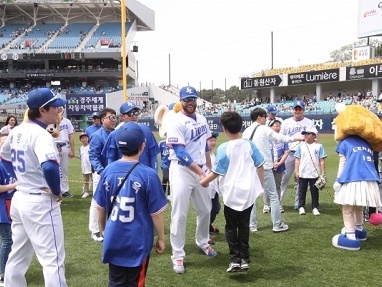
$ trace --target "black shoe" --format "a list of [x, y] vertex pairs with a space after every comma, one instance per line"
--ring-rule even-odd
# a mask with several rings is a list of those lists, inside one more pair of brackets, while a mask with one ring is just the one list
[[248, 271], [249, 267], [248, 261], [243, 259], [241, 259], [241, 262], [240, 267], [241, 271]]
[[62, 194], [63, 197], [71, 198], [75, 197], [68, 191], [63, 193]]

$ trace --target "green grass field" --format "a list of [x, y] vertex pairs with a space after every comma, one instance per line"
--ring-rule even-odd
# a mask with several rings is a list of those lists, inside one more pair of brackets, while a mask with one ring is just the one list
[[[313, 216], [310, 211], [310, 195], [307, 196], [307, 216], [301, 216], [293, 208], [294, 189], [291, 181], [284, 204], [285, 212], [281, 217], [290, 226], [288, 232], [273, 234], [270, 214], [262, 214], [262, 199], [257, 200], [258, 212], [258, 232], [250, 235], [251, 264], [249, 272], [231, 274], [225, 273], [229, 262], [228, 249], [224, 234], [224, 217], [221, 211], [218, 215], [214, 225], [220, 229], [222, 233], [210, 237], [217, 243], [214, 247], [218, 254], [215, 258], [208, 258], [197, 249], [194, 242], [195, 224], [195, 213], [191, 204], [187, 228], [186, 256], [185, 263], [188, 272], [179, 276], [172, 271], [171, 248], [169, 241], [170, 205], [165, 212], [166, 240], [166, 251], [159, 256], [153, 251], [148, 271], [146, 286], [190, 287], [195, 286], [211, 287], [216, 286], [335, 286], [364, 286], [369, 285], [380, 286], [381, 282], [379, 259], [382, 248], [381, 230], [366, 224], [369, 234], [368, 240], [362, 243], [362, 249], [357, 252], [341, 250], [332, 247], [331, 241], [333, 236], [339, 233], [343, 225], [340, 207], [332, 202], [333, 191], [331, 187], [337, 171], [337, 160], [333, 135], [320, 135], [319, 140], [324, 146], [328, 155], [326, 162], [329, 184], [320, 194], [320, 208], [321, 216]], [[62, 201], [62, 212], [64, 221], [66, 256], [66, 278], [69, 286], [82, 287], [107, 286], [108, 278], [108, 267], [100, 262], [102, 243], [93, 242], [88, 231], [88, 214], [91, 198], [81, 199], [81, 183], [82, 179], [79, 159], [70, 159], [70, 190], [76, 197]], [[28, 285], [32, 287], [43, 286], [43, 278], [40, 265], [34, 260], [27, 275]], [[218, 139], [218, 143], [226, 141], [222, 134]], [[76, 148], [80, 146], [78, 139]]]

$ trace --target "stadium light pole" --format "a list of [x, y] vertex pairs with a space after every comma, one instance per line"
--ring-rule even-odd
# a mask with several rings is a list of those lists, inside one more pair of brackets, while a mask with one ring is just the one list
[[126, 74], [127, 70], [127, 56], [128, 56], [126, 52], [126, 41], [125, 37], [126, 33], [126, 5], [125, 0], [121, 0], [121, 48], [122, 68], [122, 85], [123, 99], [125, 103], [127, 100], [127, 84], [126, 86], [127, 76]]

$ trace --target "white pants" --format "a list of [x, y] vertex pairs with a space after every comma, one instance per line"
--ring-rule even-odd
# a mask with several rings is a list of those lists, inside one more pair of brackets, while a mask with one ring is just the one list
[[62, 147], [62, 151], [60, 155], [60, 159], [61, 177], [61, 184], [60, 182], [61, 193], [64, 193], [69, 191], [69, 181], [68, 183], [69, 177], [69, 169], [68, 171], [69, 165], [69, 149], [65, 147]]
[[[281, 185], [281, 189], [280, 204], [282, 205], [287, 189], [289, 181], [294, 172], [295, 164], [295, 160], [294, 153], [291, 152], [288, 156], [285, 162], [286, 169], [282, 178]], [[298, 185], [297, 188], [295, 192], [295, 198], [294, 205], [298, 205]]]
[[171, 191], [171, 202], [172, 208], [171, 215], [170, 236], [170, 240], [172, 248], [172, 260], [184, 259], [185, 255], [184, 247], [185, 243], [185, 237], [187, 217], [190, 199], [192, 199], [197, 213], [197, 223], [195, 239], [196, 245], [200, 247], [207, 247], [209, 238], [209, 228], [211, 205], [210, 190], [199, 185], [199, 176], [188, 168], [184, 166], [179, 165], [176, 161], [172, 161], [170, 167], [169, 176]]
[[37, 258], [43, 269], [45, 287], [67, 287], [64, 263], [65, 258], [64, 243], [64, 235], [60, 204], [56, 200], [56, 198], [42, 191], [40, 195], [17, 191], [13, 196], [11, 208], [12, 224], [12, 236], [13, 242], [12, 249], [7, 262], [5, 272], [5, 286], [12, 287], [12, 286], [23, 287], [27, 286], [25, 276], [35, 252]]
[[[89, 213], [89, 229], [91, 233], [96, 233], [100, 232], [98, 220], [98, 211], [97, 206], [94, 200], [92, 198]], [[99, 181], [100, 179], [100, 175], [94, 172], [92, 176], [93, 176], [93, 196], [95, 192]]]

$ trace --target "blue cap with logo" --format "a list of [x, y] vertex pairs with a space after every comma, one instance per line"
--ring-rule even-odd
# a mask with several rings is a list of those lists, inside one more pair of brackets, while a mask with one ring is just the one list
[[294, 102], [293, 108], [299, 107], [303, 109], [305, 109], [305, 105], [303, 101], [299, 100], [298, 100]]
[[91, 116], [93, 119], [96, 118], [100, 118], [100, 116], [99, 112], [93, 112]]
[[197, 98], [198, 96], [197, 92], [195, 88], [190, 86], [186, 86], [186, 87], [181, 88], [180, 93], [180, 100], [183, 100], [187, 98]]
[[116, 130], [115, 138], [119, 148], [123, 148], [124, 150], [131, 151], [137, 150], [142, 144], [144, 141], [145, 143], [145, 137], [143, 132], [139, 125], [134, 122], [130, 122], [123, 124], [121, 127]]
[[271, 105], [267, 108], [267, 111], [268, 113], [277, 114], [278, 112], [277, 108], [275, 106]]
[[140, 108], [133, 102], [128, 101], [128, 102], [123, 103], [120, 108], [120, 112], [121, 114], [125, 114], [129, 112], [134, 109], [136, 109], [140, 110]]
[[39, 88], [33, 90], [29, 92], [28, 97], [26, 102], [29, 108], [33, 109], [42, 107], [46, 106], [59, 107], [66, 105], [67, 101], [66, 99], [62, 99], [60, 95], [54, 95], [54, 93], [48, 88]]

